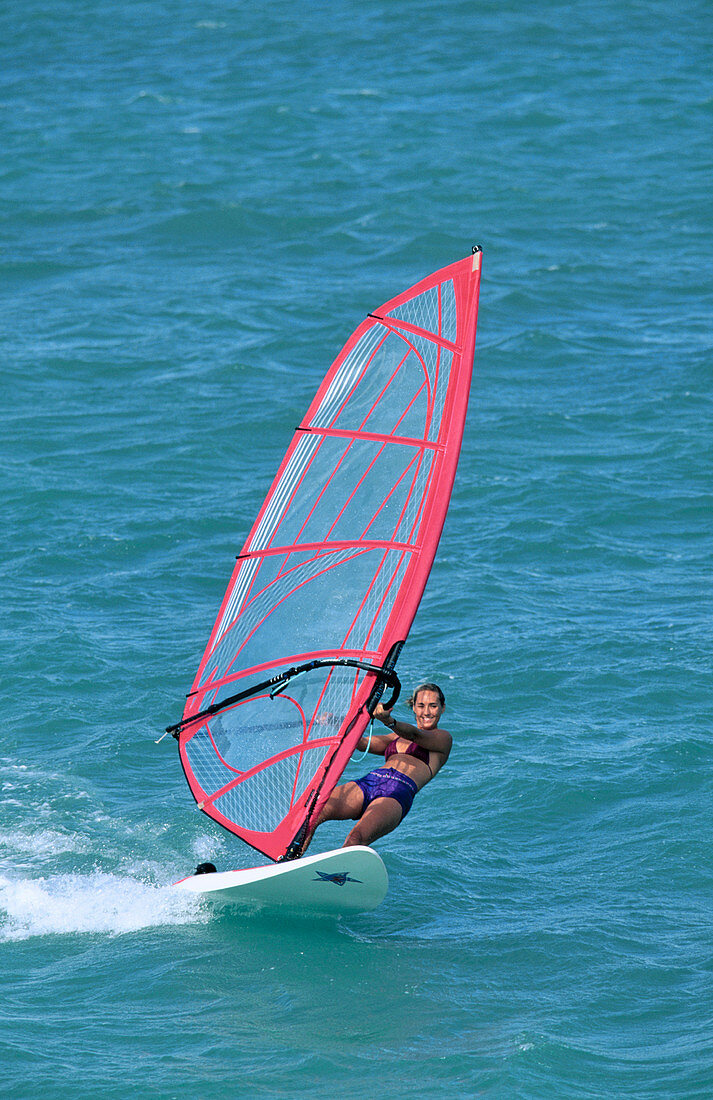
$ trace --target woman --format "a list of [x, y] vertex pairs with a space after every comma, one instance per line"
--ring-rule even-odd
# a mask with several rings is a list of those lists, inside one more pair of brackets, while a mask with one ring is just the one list
[[387, 764], [374, 770], [359, 780], [348, 782], [334, 789], [320, 814], [316, 827], [328, 820], [357, 819], [357, 823], [345, 839], [343, 846], [368, 845], [396, 828], [410, 808], [416, 793], [434, 777], [447, 760], [452, 746], [452, 737], [438, 725], [445, 706], [444, 694], [436, 684], [426, 683], [418, 687], [408, 701], [415, 715], [416, 726], [392, 718], [390, 711], [378, 704], [373, 717], [387, 727], [388, 733], [360, 739], [356, 748], [384, 756]]

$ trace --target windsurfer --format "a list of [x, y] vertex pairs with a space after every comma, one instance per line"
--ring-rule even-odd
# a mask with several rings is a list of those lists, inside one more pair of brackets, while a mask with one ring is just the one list
[[347, 835], [343, 846], [366, 845], [394, 830], [409, 810], [415, 796], [437, 773], [447, 761], [452, 745], [451, 735], [438, 727], [445, 705], [445, 698], [440, 688], [430, 682], [419, 686], [408, 701], [414, 713], [416, 725], [397, 720], [381, 704], [377, 705], [373, 717], [387, 727], [389, 733], [361, 738], [356, 748], [384, 756], [389, 766], [378, 767], [359, 780], [347, 782], [334, 789], [319, 815], [315, 828], [329, 820], [357, 819], [357, 823]]

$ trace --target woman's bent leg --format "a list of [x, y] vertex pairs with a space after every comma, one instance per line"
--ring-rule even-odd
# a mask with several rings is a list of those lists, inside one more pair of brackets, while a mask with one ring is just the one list
[[324, 821], [355, 819], [361, 814], [364, 802], [364, 795], [360, 787], [355, 782], [351, 781], [334, 789], [321, 811], [302, 849], [302, 856], [306, 853], [316, 830]]
[[368, 845], [377, 839], [394, 830], [403, 818], [403, 809], [401, 805], [396, 799], [389, 797], [380, 797], [371, 802], [345, 840], [343, 846]]

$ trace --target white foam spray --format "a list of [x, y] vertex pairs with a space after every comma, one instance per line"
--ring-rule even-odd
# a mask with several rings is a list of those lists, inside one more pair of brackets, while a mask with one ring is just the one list
[[155, 886], [131, 877], [97, 871], [87, 875], [63, 874], [33, 879], [0, 876], [0, 942], [25, 939], [53, 934], [88, 933], [116, 935], [162, 925], [202, 922], [209, 919], [209, 914], [194, 898], [172, 890], [170, 886]]

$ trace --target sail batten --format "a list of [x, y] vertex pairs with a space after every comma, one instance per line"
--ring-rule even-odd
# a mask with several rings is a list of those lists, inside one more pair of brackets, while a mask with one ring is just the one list
[[297, 543], [289, 545], [272, 546], [262, 550], [248, 551], [239, 555], [240, 560], [255, 559], [260, 559], [272, 556], [285, 555], [290, 553], [294, 547], [298, 546], [302, 550], [310, 550], [314, 551], [331, 549], [335, 550], [348, 548], [381, 549], [395, 549], [413, 552], [416, 548], [405, 542], [382, 540], [356, 539], [347, 541], [326, 541], [322, 543]]
[[446, 339], [406, 321], [397, 319], [393, 317], [381, 316], [377, 314], [372, 314], [385, 328], [405, 334], [409, 333], [416, 336], [425, 337], [433, 342], [434, 344], [452, 352], [456, 352], [460, 350], [457, 344], [450, 340]]
[[358, 439], [388, 444], [408, 446], [422, 450], [438, 451], [443, 449], [443, 445], [433, 441], [407, 437], [394, 434], [388, 435], [357, 430], [338, 429], [312, 425], [308, 427], [299, 426], [298, 431], [318, 436], [357, 440]]
[[[411, 625], [436, 551], [455, 474], [470, 387], [480, 274], [480, 254], [433, 274], [370, 314], [354, 332], [326, 375], [294, 437], [242, 549], [186, 704], [179, 740], [181, 760], [196, 801], [208, 815], [274, 860], [295, 852], [295, 844], [341, 774], [357, 742]], [[278, 688], [253, 695], [250, 688], [272, 673]], [[301, 674], [282, 685], [281, 673], [305, 661]]]

